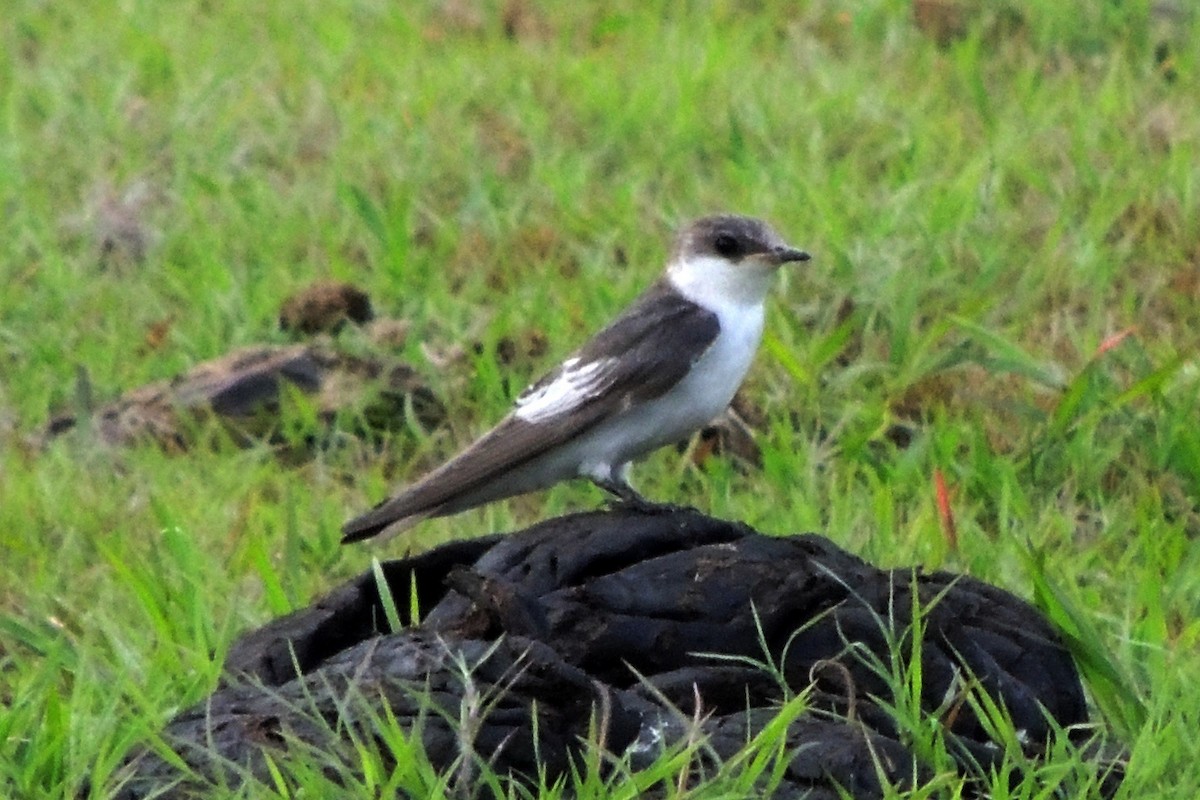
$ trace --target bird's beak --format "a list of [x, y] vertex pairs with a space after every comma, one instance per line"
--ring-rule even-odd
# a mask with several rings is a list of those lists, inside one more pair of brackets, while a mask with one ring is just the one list
[[811, 256], [807, 252], [793, 248], [784, 246], [775, 248], [771, 252], [771, 256], [777, 265], [781, 265], [791, 262], [801, 262], [810, 260]]

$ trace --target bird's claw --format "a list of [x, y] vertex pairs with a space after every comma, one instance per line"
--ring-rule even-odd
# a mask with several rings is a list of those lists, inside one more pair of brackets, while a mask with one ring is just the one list
[[691, 511], [695, 511], [694, 507], [652, 501], [644, 497], [624, 480], [615, 478], [607, 480], [592, 479], [595, 483], [609, 494], [608, 507], [613, 510], [631, 511], [647, 515], [663, 515]]

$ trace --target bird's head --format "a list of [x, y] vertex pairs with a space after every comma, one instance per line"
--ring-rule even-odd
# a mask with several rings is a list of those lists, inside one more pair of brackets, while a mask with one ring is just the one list
[[785, 263], [809, 261], [809, 254], [789, 245], [765, 222], [753, 218], [731, 215], [716, 215], [701, 218], [692, 222], [680, 231], [675, 240], [668, 268], [668, 277], [678, 290], [695, 301], [711, 306], [715, 302], [753, 304], [761, 303], [773, 282], [774, 273]]

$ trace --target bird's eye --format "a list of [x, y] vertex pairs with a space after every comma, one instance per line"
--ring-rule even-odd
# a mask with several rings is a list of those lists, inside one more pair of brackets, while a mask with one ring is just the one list
[[738, 254], [739, 249], [737, 240], [733, 236], [726, 234], [722, 234], [715, 238], [714, 245], [716, 252], [723, 257], [733, 257]]

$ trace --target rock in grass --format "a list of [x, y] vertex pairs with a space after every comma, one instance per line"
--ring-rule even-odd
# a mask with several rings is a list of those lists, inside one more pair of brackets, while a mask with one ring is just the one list
[[234, 442], [245, 444], [264, 439], [284, 442], [287, 438], [281, 429], [280, 411], [288, 390], [312, 397], [318, 423], [329, 424], [341, 413], [355, 417], [356, 432], [367, 435], [404, 426], [411, 410], [416, 422], [427, 429], [441, 425], [446, 415], [444, 406], [408, 364], [380, 356], [359, 356], [322, 344], [299, 344], [287, 346], [266, 345], [244, 348], [200, 364], [178, 377], [133, 389], [108, 405], [55, 416], [38, 437], [44, 441], [74, 428], [86, 427], [108, 445], [121, 446], [152, 441], [171, 451], [183, 451], [194, 445], [205, 419], [218, 419]]
[[[391, 761], [411, 757], [388, 746], [390, 724], [420, 739], [427, 759], [464, 794], [474, 793], [481, 768], [525, 782], [541, 772], [552, 782], [584, 759], [588, 741], [644, 767], [668, 748], [699, 742], [692, 777], [708, 774], [775, 721], [780, 706], [802, 692], [806, 698], [774, 735], [786, 739], [787, 764], [777, 784], [760, 786], [778, 797], [881, 797], [887, 782], [903, 787], [926, 779], [947, 765], [930, 763], [928, 749], [908, 747], [912, 723], [896, 718], [896, 706], [942, 731], [953, 768], [981, 782], [995, 769], [1015, 769], [980, 712], [985, 696], [1008, 716], [1029, 764], [1034, 764], [1062, 729], [1089, 721], [1077, 669], [1056, 632], [1028, 603], [966, 576], [909, 569], [879, 570], [816, 536], [774, 537], [690, 511], [655, 514], [618, 510], [560, 517], [508, 536], [457, 542], [381, 568], [403, 629], [388, 633], [388, 612], [373, 573], [365, 574], [304, 609], [242, 636], [228, 655], [226, 682], [211, 697], [170, 722], [163, 736], [191, 770], [185, 773], [148, 747], [129, 754], [122, 797], [185, 796], [211, 785], [270, 779], [270, 767], [299, 759], [349, 781], [364, 746]], [[412, 597], [424, 619], [409, 619]]]
[[369, 296], [359, 288], [343, 282], [317, 281], [287, 298], [281, 306], [279, 322], [281, 330], [310, 336], [322, 332], [333, 333], [342, 328], [347, 321], [362, 325], [370, 321], [375, 317]]

